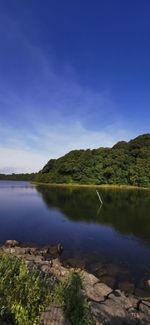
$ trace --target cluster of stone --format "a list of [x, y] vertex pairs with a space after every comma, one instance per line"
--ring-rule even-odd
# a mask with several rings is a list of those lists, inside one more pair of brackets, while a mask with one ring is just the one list
[[[90, 308], [89, 316], [93, 324], [100, 325], [133, 325], [139, 324], [144, 325], [150, 325], [150, 297], [141, 298], [132, 294], [128, 294], [118, 289], [113, 289], [101, 282], [98, 278], [82, 269], [83, 281], [83, 286], [82, 293], [86, 298], [89, 303]], [[70, 271], [74, 271], [78, 272], [82, 270], [76, 268], [64, 267], [59, 260], [59, 255], [62, 250], [62, 246], [60, 245], [50, 247], [42, 249], [38, 249], [34, 247], [26, 247], [20, 246], [18, 242], [14, 241], [7, 241], [5, 245], [0, 249], [6, 252], [11, 253], [18, 257], [23, 257], [29, 265], [36, 264], [41, 270], [43, 272], [54, 276], [57, 281], [61, 280], [68, 275]], [[58, 306], [50, 305], [41, 316], [41, 325], [67, 325], [72, 324], [66, 318], [62, 309]]]

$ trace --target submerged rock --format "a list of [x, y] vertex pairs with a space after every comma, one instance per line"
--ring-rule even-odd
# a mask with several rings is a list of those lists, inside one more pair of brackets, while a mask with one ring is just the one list
[[123, 281], [119, 283], [119, 289], [120, 289], [125, 292], [128, 293], [134, 293], [135, 285], [132, 283], [128, 281]]
[[61, 244], [57, 244], [59, 245], [49, 246], [47, 249], [47, 254], [51, 254], [54, 258], [55, 256], [55, 258], [63, 252], [63, 246]]
[[110, 287], [114, 289], [116, 288], [116, 281], [115, 277], [108, 275], [104, 275], [100, 277], [100, 281], [106, 284]]

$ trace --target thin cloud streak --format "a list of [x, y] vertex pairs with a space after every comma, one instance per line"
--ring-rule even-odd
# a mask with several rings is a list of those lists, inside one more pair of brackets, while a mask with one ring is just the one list
[[11, 129], [6, 132], [4, 129], [0, 129], [0, 133], [1, 137], [4, 132], [6, 137], [7, 132], [7, 140], [5, 143], [5, 147], [0, 146], [1, 157], [0, 164], [0, 172], [4, 171], [8, 173], [13, 171], [14, 172], [35, 172], [39, 171], [48, 160], [52, 158], [57, 158], [63, 155], [72, 150], [78, 149], [97, 148], [103, 146], [109, 147], [115, 144], [119, 140], [128, 139], [127, 132], [124, 130], [119, 130], [114, 133], [115, 126], [111, 126], [100, 132], [88, 130], [83, 127], [80, 122], [77, 122], [68, 126], [62, 124], [53, 126], [54, 127], [42, 126], [38, 127], [36, 131], [30, 133], [25, 136], [25, 134], [19, 135], [16, 130]]
[[[1, 32], [4, 39], [7, 39], [7, 44], [17, 44], [19, 38], [20, 50], [18, 59], [24, 68], [24, 74], [11, 70], [8, 80], [2, 74], [0, 80], [0, 101], [2, 109], [8, 110], [13, 123], [13, 112], [21, 122], [21, 118], [27, 124], [31, 125], [31, 121], [37, 123], [48, 119], [51, 124], [64, 120], [68, 122], [71, 119], [80, 119], [85, 126], [93, 126], [98, 119], [100, 122], [99, 128], [105, 123], [106, 115], [107, 117], [108, 123], [112, 123], [118, 116], [117, 108], [111, 97], [108, 90], [103, 91], [92, 89], [89, 87], [79, 83], [77, 75], [72, 66], [68, 65], [63, 68], [61, 73], [54, 69], [54, 65], [51, 60], [49, 54], [30, 40], [30, 35], [25, 34], [19, 21], [14, 21], [5, 15], [0, 14], [2, 23]], [[11, 67], [13, 67], [13, 55], [10, 59]], [[68, 73], [68, 66], [70, 66], [71, 73]], [[4, 27], [7, 22], [7, 31]]]
[[[117, 106], [112, 99], [109, 90], [102, 91], [94, 89], [80, 83], [73, 67], [69, 65], [57, 73], [49, 54], [30, 40], [30, 35], [25, 34], [19, 21], [15, 21], [4, 15], [0, 14], [1, 19], [0, 26], [0, 31], [2, 38], [6, 41], [0, 46], [6, 46], [7, 52], [12, 46], [13, 51], [19, 40], [19, 62], [24, 72], [23, 77], [20, 71], [14, 71], [13, 66], [13, 54], [9, 59], [12, 71], [6, 77], [1, 74], [0, 81], [0, 111], [1, 115], [0, 134], [0, 151], [1, 155], [0, 164], [0, 171], [13, 172], [26, 172], [37, 171], [51, 158], [57, 158], [71, 150], [78, 149], [96, 148], [102, 146], [111, 146], [118, 141], [124, 139], [129, 139], [132, 135], [122, 123], [118, 123], [123, 119], [119, 114]], [[17, 60], [18, 51], [15, 51]]]

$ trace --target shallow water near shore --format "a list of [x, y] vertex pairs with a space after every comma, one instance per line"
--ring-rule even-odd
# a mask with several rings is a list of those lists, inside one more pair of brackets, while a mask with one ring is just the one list
[[0, 181], [0, 242], [1, 246], [7, 239], [15, 239], [27, 243], [31, 242], [41, 246], [52, 244], [61, 243], [64, 247], [64, 251], [61, 257], [64, 264], [86, 268], [91, 272], [100, 277], [110, 285], [119, 286], [119, 283], [126, 282], [132, 283], [137, 287], [143, 289], [145, 281], [150, 278], [150, 192], [138, 190], [98, 189], [104, 204], [101, 207], [95, 188], [71, 188], [51, 187], [42, 185], [38, 186], [26, 182], [6, 181]]

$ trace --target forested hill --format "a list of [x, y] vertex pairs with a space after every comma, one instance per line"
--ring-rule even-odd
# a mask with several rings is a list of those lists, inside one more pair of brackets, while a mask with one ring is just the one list
[[128, 142], [122, 141], [117, 143], [111, 148], [100, 148], [92, 150], [89, 149], [85, 150], [76, 150], [72, 151], [58, 159], [51, 159], [35, 177], [36, 181], [54, 183], [67, 183], [90, 184], [126, 184], [150, 187], [150, 134], [144, 134]]

